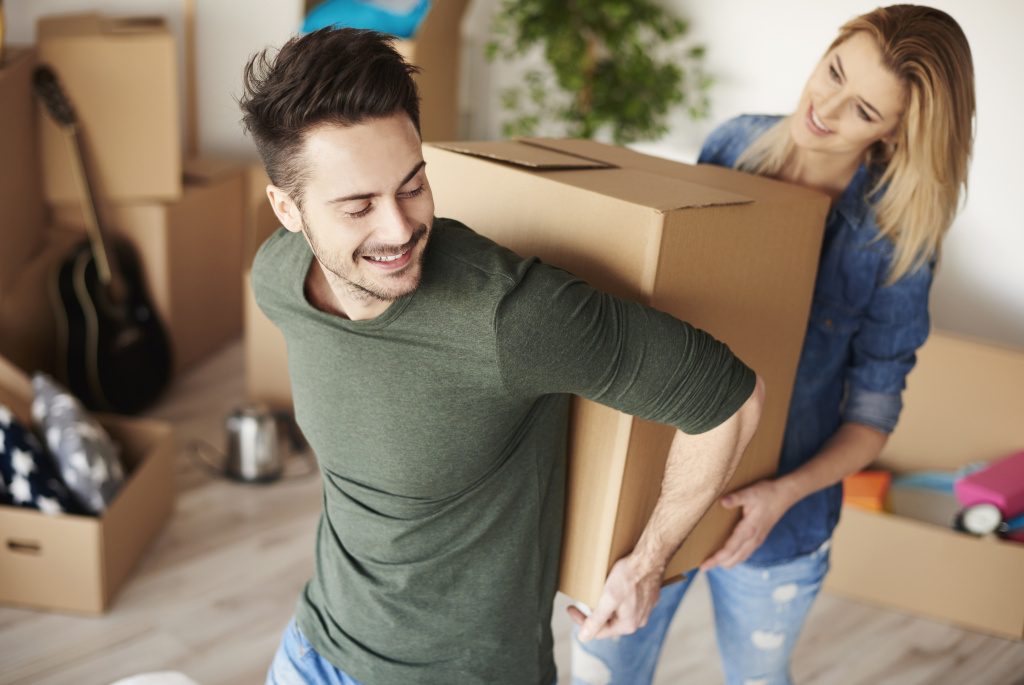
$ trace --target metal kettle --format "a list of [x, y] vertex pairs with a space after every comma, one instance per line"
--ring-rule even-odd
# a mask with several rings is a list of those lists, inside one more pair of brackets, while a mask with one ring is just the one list
[[264, 482], [276, 480], [282, 475], [284, 468], [284, 457], [287, 449], [285, 432], [281, 430], [281, 418], [265, 405], [256, 403], [240, 406], [225, 418], [225, 428], [227, 436], [227, 451], [224, 464], [224, 473], [234, 479], [247, 482]]

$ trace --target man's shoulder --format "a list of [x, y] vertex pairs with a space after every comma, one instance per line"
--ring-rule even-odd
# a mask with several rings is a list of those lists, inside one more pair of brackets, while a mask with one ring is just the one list
[[524, 270], [537, 261], [535, 258], [525, 258], [490, 238], [475, 231], [457, 220], [446, 218], [437, 218], [435, 222], [430, 248], [437, 257], [437, 266], [445, 270], [469, 279], [482, 279], [495, 280], [507, 284], [513, 283], [521, 278]]
[[297, 274], [303, 274], [308, 265], [311, 253], [303, 235], [291, 232], [282, 227], [265, 240], [258, 250], [252, 264], [251, 279], [253, 290], [259, 302], [266, 293], [281, 293], [287, 291], [287, 285]]

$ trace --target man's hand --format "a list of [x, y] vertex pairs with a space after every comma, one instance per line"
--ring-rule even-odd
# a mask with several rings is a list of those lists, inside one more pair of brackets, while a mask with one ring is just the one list
[[721, 499], [722, 506], [728, 509], [741, 508], [742, 517], [721, 549], [703, 562], [700, 567], [701, 572], [718, 566], [728, 569], [746, 560], [764, 541], [775, 525], [794, 503], [777, 480], [762, 480], [727, 495]]
[[720, 425], [706, 432], [692, 435], [677, 430], [669, 451], [660, 495], [633, 551], [621, 559], [612, 567], [598, 602], [588, 619], [576, 608], [570, 608], [570, 615], [581, 628], [579, 639], [584, 642], [590, 639], [629, 634], [645, 624], [658, 599], [666, 566], [685, 538], [726, 487], [758, 425], [764, 398], [764, 382], [757, 376], [754, 391], [742, 406]]
[[570, 606], [568, 610], [571, 617], [581, 628], [578, 635], [582, 642], [632, 633], [644, 626], [659, 597], [664, 569], [643, 571], [636, 557], [629, 555], [619, 560], [612, 568], [606, 581], [597, 605], [588, 617], [576, 607]]

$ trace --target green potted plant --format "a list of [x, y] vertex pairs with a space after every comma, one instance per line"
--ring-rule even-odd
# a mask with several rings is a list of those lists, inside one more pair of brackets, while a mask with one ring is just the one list
[[685, 107], [694, 120], [708, 115], [710, 78], [702, 72], [704, 49], [701, 45], [685, 47], [681, 40], [688, 30], [687, 21], [675, 16], [653, 0], [504, 0], [492, 24], [492, 39], [485, 48], [488, 59], [518, 59], [536, 47], [542, 49], [546, 65], [526, 71], [522, 85], [502, 91], [502, 106], [515, 116], [503, 125], [505, 136], [534, 135], [540, 125], [560, 121], [567, 136], [591, 138], [605, 134], [618, 144], [661, 137], [668, 129], [666, 122], [674, 107]]

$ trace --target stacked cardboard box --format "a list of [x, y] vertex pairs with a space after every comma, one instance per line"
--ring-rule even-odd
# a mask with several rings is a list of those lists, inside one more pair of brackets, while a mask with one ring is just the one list
[[[240, 288], [244, 211], [244, 166], [207, 160], [183, 160], [179, 107], [176, 41], [165, 20], [158, 17], [106, 17], [93, 14], [42, 17], [38, 23], [39, 57], [55, 71], [75, 111], [91, 180], [107, 230], [127, 237], [139, 252], [151, 299], [171, 336], [177, 370], [183, 370], [238, 335], [241, 329], [242, 292]], [[73, 182], [63, 133], [50, 117], [39, 114], [45, 195], [59, 224], [82, 230], [85, 225], [80, 194]]]
[[[874, 513], [845, 506], [833, 539], [832, 569], [825, 582], [826, 589], [852, 598], [1018, 640], [1024, 638], [1024, 596], [1019, 587], [1024, 574], [1024, 543], [978, 538], [943, 527], [882, 512]], [[972, 462], [997, 460], [1024, 448], [1024, 350], [1009, 348], [936, 330], [918, 353], [918, 364], [908, 377], [901, 420], [875, 466], [901, 475], [934, 470], [952, 472]]]
[[55, 247], [57, 255], [51, 254], [45, 228], [46, 214], [36, 142], [36, 111], [31, 78], [37, 61], [33, 48], [8, 48], [0, 70], [0, 160], [0, 207], [4, 213], [0, 225], [0, 354], [6, 355], [20, 365], [45, 368], [52, 363], [54, 352], [54, 326], [47, 299], [45, 285], [49, 262], [57, 258], [68, 244]]
[[[3, 544], [0, 548], [0, 602], [29, 607], [93, 614], [101, 613], [109, 607], [116, 593], [172, 513], [175, 499], [173, 456], [174, 450], [171, 426], [161, 421], [132, 419], [110, 415], [97, 415], [100, 423], [120, 446], [128, 477], [126, 484], [102, 516], [48, 515], [39, 511], [11, 506], [0, 506], [0, 528], [3, 532]], [[24, 425], [31, 425], [32, 386], [27, 375], [11, 362], [0, 356], [0, 402], [10, 408]]]

